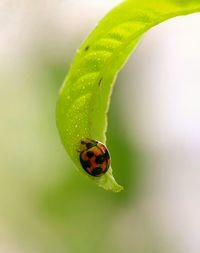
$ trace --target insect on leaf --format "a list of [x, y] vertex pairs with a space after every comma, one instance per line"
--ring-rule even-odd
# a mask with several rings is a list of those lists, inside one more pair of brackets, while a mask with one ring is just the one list
[[105, 189], [117, 192], [121, 191], [123, 187], [117, 184], [113, 176], [111, 166], [106, 173], [98, 177], [89, 175], [82, 167], [80, 161], [80, 146], [81, 140], [88, 138], [92, 140], [97, 140], [105, 144], [106, 142], [107, 117], [113, 85], [116, 78], [117, 74], [135, 48], [142, 35], [151, 28], [160, 23], [170, 18], [200, 11], [200, 4], [199, 0], [128, 0], [123, 2], [104, 17], [78, 50], [73, 62], [60, 91], [56, 111], [56, 119], [61, 138], [65, 148], [78, 170], [83, 174]]

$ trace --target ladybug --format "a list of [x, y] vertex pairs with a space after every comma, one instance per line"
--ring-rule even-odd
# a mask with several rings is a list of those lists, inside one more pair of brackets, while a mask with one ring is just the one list
[[80, 156], [80, 162], [83, 168], [86, 172], [92, 176], [97, 177], [104, 175], [107, 171], [110, 166], [110, 156], [108, 150], [104, 144], [100, 142], [93, 140], [89, 139], [85, 139], [81, 141]]

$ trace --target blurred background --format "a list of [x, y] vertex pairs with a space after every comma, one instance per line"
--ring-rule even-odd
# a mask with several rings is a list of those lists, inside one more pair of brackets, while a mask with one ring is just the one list
[[154, 28], [145, 35], [135, 52], [119, 75], [113, 94], [109, 113], [108, 144], [111, 153], [114, 172], [117, 181], [125, 187], [124, 191], [117, 194], [106, 192], [78, 174], [69, 159], [61, 143], [55, 124], [55, 105], [59, 89], [66, 74], [77, 48], [107, 11], [120, 2], [119, 0], [95, 0], [9, 1], [1, 0], [0, 5], [0, 253], [105, 253], [109, 252], [122, 253], [200, 253], [200, 247], [200, 98], [200, 35], [199, 31], [200, 21], [200, 14], [195, 14], [170, 20]]

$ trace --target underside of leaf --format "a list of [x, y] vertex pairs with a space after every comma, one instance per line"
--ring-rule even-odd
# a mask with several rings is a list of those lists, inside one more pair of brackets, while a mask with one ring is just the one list
[[100, 186], [106, 190], [117, 192], [121, 191], [123, 187], [117, 184], [113, 176], [111, 167], [102, 177], [93, 177], [86, 173], [81, 166], [79, 158], [80, 141], [86, 138], [100, 141], [106, 144], [107, 114], [114, 82], [117, 74], [135, 48], [139, 40], [144, 33], [154, 26], [170, 18], [200, 11], [200, 5], [199, 1], [193, 0], [184, 1], [180, 0], [162, 0], [158, 1], [152, 0], [127, 0], [115, 8], [102, 19], [95, 29], [81, 46], [76, 55], [60, 91], [59, 97], [56, 110], [56, 119], [61, 138], [66, 150], [77, 168], [84, 175], [88, 177]]

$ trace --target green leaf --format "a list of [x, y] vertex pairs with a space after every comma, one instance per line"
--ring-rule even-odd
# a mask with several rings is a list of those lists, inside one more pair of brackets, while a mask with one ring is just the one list
[[97, 177], [91, 176], [85, 172], [80, 163], [79, 158], [80, 140], [88, 138], [106, 143], [107, 113], [114, 82], [118, 72], [133, 51], [142, 35], [152, 27], [168, 19], [176, 16], [188, 14], [200, 11], [200, 4], [199, 0], [139, 0], [126, 0], [107, 14], [78, 50], [69, 72], [60, 91], [59, 98], [57, 103], [56, 114], [57, 126], [59, 130], [63, 144], [72, 160], [80, 172], [94, 181], [100, 186], [107, 190], [111, 190], [115, 192], [121, 191], [124, 188], [117, 184], [112, 174], [111, 167], [103, 176]]

